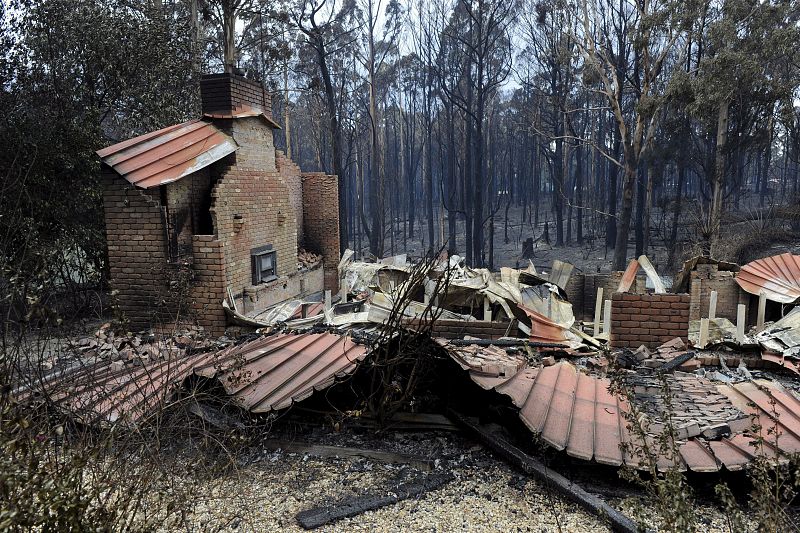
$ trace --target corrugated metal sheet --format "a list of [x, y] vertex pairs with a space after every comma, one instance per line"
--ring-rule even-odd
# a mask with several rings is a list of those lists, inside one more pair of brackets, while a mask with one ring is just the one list
[[759, 295], [762, 291], [766, 293], [767, 299], [784, 304], [793, 303], [800, 298], [800, 256], [787, 253], [757, 260], [743, 266], [735, 279], [742, 289], [751, 294]]
[[139, 422], [156, 412], [172, 398], [177, 388], [191, 373], [195, 365], [204, 364], [211, 360], [213, 354], [206, 353], [188, 356], [173, 360], [159, 361], [140, 366], [127, 365], [121, 369], [117, 369], [108, 361], [79, 367], [63, 372], [54, 373], [40, 383], [34, 383], [15, 395], [18, 402], [24, 403], [42, 397], [59, 409], [85, 424], [104, 426], [119, 423], [127, 425]]
[[367, 347], [356, 344], [349, 338], [330, 333], [307, 333], [303, 334], [280, 334], [264, 337], [214, 353], [197, 354], [167, 361], [160, 361], [141, 366], [127, 365], [118, 371], [107, 361], [54, 375], [40, 383], [35, 383], [15, 395], [18, 402], [28, 402], [38, 397], [45, 397], [60, 409], [87, 424], [101, 425], [138, 423], [156, 412], [173, 398], [178, 389], [190, 375], [218, 379], [237, 404], [253, 412], [266, 412], [284, 408], [311, 395], [314, 391], [329, 387], [338, 378], [353, 372], [357, 362], [367, 355]]
[[[467, 363], [463, 354], [450, 348], [452, 357], [464, 368], [469, 370], [471, 379], [485, 389], [491, 389], [508, 396], [519, 410], [520, 420], [536, 435], [552, 447], [577, 458], [615, 466], [646, 467], [634, 451], [644, 445], [630, 428], [626, 415], [631, 410], [626, 400], [610, 392], [610, 378], [594, 376], [581, 372], [569, 362], [563, 361], [553, 366], [538, 368], [526, 366], [510, 376], [501, 372], [491, 373], [491, 368], [506, 369], [509, 356], [490, 350], [478, 356], [470, 351], [471, 360], [478, 362], [480, 369]], [[713, 472], [725, 468], [732, 471], [741, 469], [762, 453], [774, 460], [783, 460], [785, 454], [800, 452], [800, 400], [773, 382], [760, 381], [718, 386], [718, 390], [746, 415], [754, 418], [761, 427], [758, 434], [740, 432], [714, 441], [698, 437], [678, 442], [677, 468], [699, 472]], [[676, 463], [667, 456], [660, 456], [655, 459], [662, 470]], [[652, 451], [657, 449], [654, 436], [647, 436]], [[763, 446], [757, 447], [754, 442], [758, 436], [763, 437]]]
[[557, 343], [570, 344], [571, 340], [568, 334], [569, 329], [558, 324], [546, 316], [522, 305], [519, 306], [531, 320], [531, 325], [530, 340], [537, 342]]
[[638, 259], [631, 260], [625, 271], [618, 287], [617, 292], [625, 293], [629, 290], [635, 280], [637, 272], [640, 267], [645, 271], [648, 279], [651, 283], [656, 294], [666, 294], [666, 288], [662, 280], [649, 260], [645, 255], [641, 255]]
[[784, 356], [790, 356], [797, 359], [800, 355], [800, 307], [794, 307], [790, 312], [755, 335], [755, 339], [759, 342], [764, 350], [764, 355], [770, 352], [780, 353]]
[[262, 111], [246, 104], [242, 104], [230, 112], [224, 112], [204, 113], [204, 117], [219, 119], [233, 119], [253, 117], [262, 117], [273, 129], [281, 129], [281, 127], [270, 117]]
[[210, 123], [202, 120], [193, 120], [188, 122], [172, 126], [113, 145], [97, 152], [98, 156], [118, 173], [132, 184], [145, 189], [173, 182], [191, 173], [201, 169], [219, 160], [235, 151], [238, 147], [234, 140]]
[[629, 290], [636, 278], [636, 275], [640, 266], [638, 261], [636, 259], [632, 259], [629, 263], [627, 268], [624, 273], [616, 292], [625, 293]]
[[367, 347], [355, 343], [348, 337], [327, 333], [307, 333], [303, 334], [281, 334], [261, 338], [220, 352], [214, 362], [194, 370], [197, 375], [208, 377], [216, 376], [237, 404], [253, 412], [265, 412], [282, 409], [311, 395], [314, 391], [329, 387], [338, 378], [354, 372], [357, 362], [367, 355]]

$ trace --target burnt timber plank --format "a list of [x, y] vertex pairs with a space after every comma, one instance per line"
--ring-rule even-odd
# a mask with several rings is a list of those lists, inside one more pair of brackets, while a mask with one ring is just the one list
[[475, 421], [451, 410], [449, 414], [452, 418], [474, 434], [478, 439], [519, 469], [525, 473], [534, 477], [547, 486], [554, 488], [563, 495], [572, 500], [588, 511], [608, 520], [613, 530], [622, 533], [637, 533], [641, 530], [632, 520], [601, 499], [587, 492], [579, 486], [560, 474], [548, 468], [539, 461], [517, 448], [506, 440], [498, 433], [490, 431]]

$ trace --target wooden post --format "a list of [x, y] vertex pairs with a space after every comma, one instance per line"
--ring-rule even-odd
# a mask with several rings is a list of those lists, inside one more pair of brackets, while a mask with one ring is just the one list
[[718, 295], [717, 291], [711, 291], [710, 296], [709, 306], [709, 310], [708, 319], [712, 319], [716, 318], [716, 311]]
[[598, 336], [600, 332], [600, 328], [601, 314], [603, 298], [603, 288], [599, 287], [597, 290], [594, 319], [594, 326], [593, 335]]
[[757, 318], [757, 331], [761, 331], [763, 329], [765, 320], [766, 297], [766, 293], [762, 291], [759, 295], [758, 309]]
[[698, 347], [702, 349], [707, 345], [708, 341], [709, 327], [709, 323], [710, 319], [704, 318], [700, 318], [700, 334], [699, 343]]
[[324, 311], [327, 313], [331, 308], [332, 307], [331, 302], [331, 293], [330, 289], [325, 291], [325, 296]]
[[491, 303], [488, 297], [484, 297], [483, 304], [483, 321], [492, 321], [492, 316]]
[[742, 344], [744, 340], [745, 322], [745, 310], [746, 308], [744, 304], [739, 304], [737, 310], [736, 339], [738, 343]]
[[611, 325], [611, 321], [612, 301], [610, 300], [604, 300], [604, 307], [603, 332], [610, 336]]

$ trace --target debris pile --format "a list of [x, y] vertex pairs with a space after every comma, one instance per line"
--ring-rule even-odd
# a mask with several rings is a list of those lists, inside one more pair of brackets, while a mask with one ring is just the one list
[[[758, 324], [746, 332], [741, 304], [737, 323], [714, 316], [713, 304], [706, 319], [683, 323], [662, 334], [660, 324], [685, 311], [688, 295], [667, 294], [667, 286], [644, 255], [632, 261], [611, 301], [598, 292], [594, 321], [582, 325], [576, 319], [565, 290], [575, 267], [556, 260], [547, 274], [530, 265], [523, 269], [502, 268], [500, 272], [469, 268], [460, 257], [443, 255], [432, 262], [410, 263], [404, 254], [371, 263], [355, 261], [353, 251], [347, 250], [339, 265], [341, 292], [314, 300], [289, 300], [247, 320], [260, 334], [230, 347], [218, 347], [192, 330], [164, 340], [138, 335], [117, 335], [106, 325], [94, 337], [77, 342], [77, 348], [93, 366], [93, 373], [57, 376], [38, 388], [30, 387], [22, 396], [42, 393], [57, 397], [65, 410], [91, 413], [90, 420], [139, 420], [190, 376], [217, 380], [232, 403], [255, 414], [283, 409], [357, 370], [362, 361], [368, 362], [376, 342], [395, 337], [370, 335], [392, 321], [401, 330], [420, 330], [423, 325], [477, 386], [510, 397], [524, 426], [551, 446], [574, 457], [614, 465], [643, 467], [641, 455], [630, 450], [647, 448], [631, 424], [642, 423], [647, 439], [655, 439], [668, 429], [674, 430], [679, 450], [677, 458], [657, 457], [660, 467], [676, 466], [698, 471], [739, 470], [761, 452], [753, 446], [754, 436], [780, 441], [770, 446], [782, 453], [800, 452], [800, 401], [794, 392], [755, 367], [787, 368], [797, 373], [800, 365], [800, 309], [792, 310], [773, 323], [764, 321], [764, 292], [760, 295]], [[640, 267], [644, 269], [654, 294], [628, 295]], [[664, 338], [675, 331], [681, 335], [657, 346], [629, 344], [634, 339]], [[630, 304], [630, 318], [614, 322], [612, 310]], [[299, 263], [312, 266], [320, 257], [300, 250]], [[615, 347], [615, 328], [626, 328], [625, 347]], [[696, 265], [708, 262], [698, 260], [685, 264], [684, 280]], [[119, 397], [119, 401], [103, 402], [108, 395]]]
[[297, 256], [298, 270], [306, 270], [311, 269], [315, 267], [320, 264], [322, 260], [322, 255], [307, 251], [303, 248], [299, 248]]
[[702, 435], [705, 439], [715, 439], [735, 433], [740, 433], [749, 429], [752, 423], [749, 417], [733, 405], [727, 396], [721, 393], [713, 382], [695, 375], [681, 372], [677, 372], [659, 377], [634, 374], [626, 375], [627, 384], [633, 390], [635, 400], [646, 420], [645, 428], [650, 434], [659, 435], [664, 432], [668, 424], [672, 424], [676, 437], [680, 440], [684, 440]]
[[180, 358], [190, 353], [194, 353], [224, 346], [225, 342], [214, 341], [205, 336], [201, 328], [187, 326], [168, 335], [158, 335], [151, 332], [134, 333], [130, 332], [115, 332], [110, 322], [103, 324], [92, 336], [79, 339], [71, 343], [72, 348], [87, 362], [107, 361], [115, 364], [117, 368], [127, 364], [139, 366], [151, 362]]

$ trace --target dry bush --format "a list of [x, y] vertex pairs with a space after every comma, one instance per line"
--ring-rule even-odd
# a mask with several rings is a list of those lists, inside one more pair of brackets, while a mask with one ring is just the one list
[[[433, 306], [433, 298], [422, 314], [414, 320], [414, 329], [409, 329], [404, 323], [407, 309], [418, 293], [423, 290], [436, 263], [431, 258], [412, 266], [408, 280], [393, 293], [393, 306], [386, 321], [372, 344], [372, 352], [365, 365], [371, 375], [366, 397], [367, 409], [381, 422], [385, 421], [401, 408], [407, 407], [413, 401], [421, 381], [425, 378], [431, 362], [431, 355], [437, 351], [430, 334], [441, 311]], [[435, 281], [434, 294], [445, 294], [453, 273], [448, 267]]]
[[[685, 475], [676, 467], [681, 461], [675, 425], [672, 419], [673, 392], [664, 373], [659, 373], [666, 409], [662, 414], [665, 429], [653, 438], [646, 418], [637, 406], [632, 388], [626, 381], [624, 371], [615, 368], [612, 374], [612, 391], [626, 398], [631, 408], [625, 415], [626, 426], [635, 443], [626, 444], [623, 451], [634, 455], [643, 467], [643, 471], [627, 467], [620, 470], [620, 477], [642, 486], [648, 497], [634, 504], [635, 519], [641, 524], [650, 523], [657, 524], [660, 531], [687, 532], [702, 530], [704, 526], [698, 524], [693, 493]], [[794, 519], [790, 511], [794, 504], [800, 482], [800, 456], [781, 451], [779, 445], [781, 437], [777, 423], [778, 414], [774, 400], [770, 396], [772, 427], [761, 428], [758, 416], [751, 416], [753, 444], [757, 452], [747, 469], [748, 480], [751, 488], [747, 504], [743, 509], [726, 482], [720, 482], [714, 487], [720, 508], [726, 521], [727, 530], [734, 533], [752, 530], [762, 532], [800, 531], [800, 525]]]
[[[215, 428], [189, 413], [191, 406], [198, 401], [209, 402], [220, 397], [217, 393], [206, 395], [208, 383], [199, 382], [175, 395], [134, 426], [125, 424], [124, 420], [101, 427], [83, 425], [53, 398], [44, 395], [24, 404], [16, 403], [14, 391], [18, 385], [40, 385], [52, 371], [53, 360], [62, 365], [53, 354], [63, 354], [63, 340], [70, 332], [66, 324], [35, 328], [29, 323], [7, 324], [0, 337], [0, 382], [4, 382], [0, 402], [0, 530], [19, 531], [39, 530], [44, 531], [146, 531], [183, 528], [196, 500], [207, 497], [202, 481], [234, 472], [240, 447], [247, 444], [246, 433]], [[62, 386], [69, 387], [69, 379]]]

